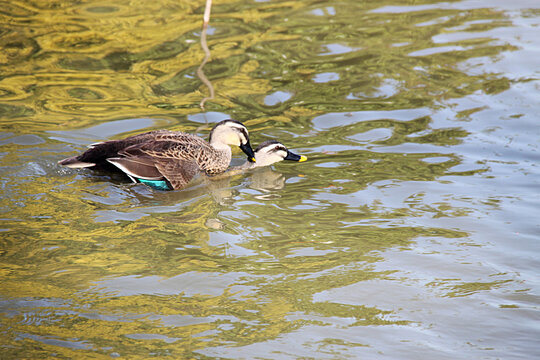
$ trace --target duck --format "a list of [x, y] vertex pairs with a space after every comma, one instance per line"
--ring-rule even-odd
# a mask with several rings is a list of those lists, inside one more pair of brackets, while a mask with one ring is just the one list
[[272, 190], [277, 190], [283, 188], [285, 183], [285, 179], [281, 173], [272, 171], [270, 165], [284, 160], [288, 160], [298, 162], [303, 162], [307, 160], [307, 156], [301, 156], [294, 153], [287, 149], [287, 147], [280, 142], [275, 140], [269, 140], [260, 144], [255, 150], [255, 162], [249, 161], [249, 159], [240, 165], [231, 167], [227, 172], [211, 177], [201, 177], [202, 182], [205, 184], [205, 189], [221, 204], [225, 204], [224, 200], [232, 197], [230, 182], [232, 177], [254, 171], [250, 176], [249, 187], [266, 193]]
[[256, 148], [254, 153], [255, 161], [251, 161], [249, 158], [243, 164], [233, 167], [226, 172], [208, 179], [212, 181], [225, 179], [245, 172], [252, 169], [264, 167], [267, 167], [275, 163], [285, 160], [300, 162], [303, 162], [307, 160], [306, 156], [296, 154], [287, 149], [287, 147], [277, 140], [269, 140], [262, 143]]
[[[252, 172], [248, 185], [251, 188], [260, 192], [258, 195], [254, 195], [256, 198], [263, 199], [274, 196], [280, 196], [275, 194], [271, 194], [273, 190], [279, 190], [284, 188], [286, 179], [280, 172], [273, 171], [270, 165], [285, 160], [297, 162], [303, 162], [307, 160], [306, 156], [296, 154], [287, 149], [287, 147], [280, 142], [275, 140], [271, 140], [261, 143], [255, 150], [256, 163], [247, 161], [243, 164], [237, 167], [237, 172], [242, 173], [248, 171]], [[227, 174], [227, 172], [219, 176]]]
[[275, 163], [285, 160], [300, 162], [303, 162], [307, 160], [306, 156], [296, 154], [287, 149], [287, 147], [277, 140], [268, 140], [256, 146], [255, 153], [255, 162], [249, 160], [237, 167], [233, 168], [233, 170], [247, 170], [262, 167], [269, 166]]
[[225, 172], [229, 167], [232, 156], [231, 146], [238, 146], [248, 156], [248, 162], [256, 162], [255, 154], [250, 143], [248, 130], [241, 122], [230, 119], [226, 119], [216, 124], [210, 133], [208, 142], [197, 136], [188, 133], [165, 130], [157, 130], [144, 133], [117, 140], [112, 140], [91, 144], [88, 150], [79, 155], [60, 160], [57, 164], [71, 168], [110, 168], [113, 164], [113, 169], [121, 171], [135, 182], [143, 183], [160, 190], [178, 190], [184, 188], [193, 179], [201, 174], [212, 176]]

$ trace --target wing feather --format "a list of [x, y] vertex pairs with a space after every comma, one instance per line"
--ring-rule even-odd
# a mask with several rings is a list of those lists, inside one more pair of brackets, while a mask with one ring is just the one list
[[163, 176], [168, 180], [172, 187], [176, 190], [183, 188], [197, 176], [201, 173], [196, 162], [176, 159], [156, 159], [156, 167]]
[[155, 165], [155, 163], [152, 158], [134, 157], [117, 157], [107, 159], [107, 161], [119, 168], [123, 172], [135, 178], [150, 180], [160, 180], [164, 178], [164, 177]]

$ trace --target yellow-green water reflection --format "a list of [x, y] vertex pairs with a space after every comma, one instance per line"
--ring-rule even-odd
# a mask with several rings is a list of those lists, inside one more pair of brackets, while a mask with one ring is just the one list
[[210, 127], [198, 106], [208, 91], [194, 74], [204, 55], [199, 44], [203, 5], [202, 1], [116, 2], [5, 2], [0, 30], [0, 185], [2, 190], [0, 252], [0, 334], [3, 358], [93, 358], [170, 356], [174, 358], [432, 358], [445, 359], [537, 357], [538, 317], [538, 181], [537, 154], [538, 74], [535, 60], [540, 55], [534, 30], [540, 25], [538, 8], [523, 0], [514, 3], [410, 1], [345, 2], [289, 1], [215, 1], [208, 41], [213, 57], [204, 69], [216, 89], [216, 99], [207, 103], [207, 120], [214, 122], [230, 116], [247, 124], [254, 144], [276, 138], [310, 160], [301, 164], [280, 164], [176, 192], [161, 192], [129, 183], [122, 176], [60, 168], [55, 163], [94, 142], [164, 127], [207, 135]]

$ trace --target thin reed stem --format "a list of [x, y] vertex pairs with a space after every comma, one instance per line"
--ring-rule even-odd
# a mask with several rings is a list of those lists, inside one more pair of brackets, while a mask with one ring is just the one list
[[201, 46], [205, 54], [204, 58], [197, 70], [197, 75], [202, 82], [208, 87], [211, 96], [201, 99], [200, 106], [203, 111], [205, 111], [205, 106], [206, 101], [214, 99], [215, 95], [215, 92], [212, 84], [203, 72], [203, 68], [210, 58], [210, 51], [209, 51], [206, 39], [207, 31], [210, 19], [212, 0], [207, 0], [203, 17], [203, 27], [201, 35]]

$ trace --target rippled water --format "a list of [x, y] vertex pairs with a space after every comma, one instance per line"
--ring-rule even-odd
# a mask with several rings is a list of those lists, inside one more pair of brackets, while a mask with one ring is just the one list
[[[204, 70], [216, 89], [216, 99], [206, 103], [207, 113], [202, 114], [198, 103], [209, 93], [195, 74], [204, 55], [199, 44], [204, 1], [104, 2], [32, 1], [3, 1], [0, 16], [0, 182], [1, 186], [0, 289], [0, 333], [2, 358], [143, 358], [166, 355], [175, 358], [315, 359], [374, 358], [425, 359], [532, 359], [540, 356], [540, 208], [539, 204], [540, 84], [540, 3], [526, 0], [412, 1], [215, 1], [207, 40], [213, 57]], [[285, 163], [181, 191], [161, 192], [110, 174], [61, 168], [55, 162], [83, 150], [90, 143], [160, 128], [188, 131], [206, 137], [212, 124], [229, 116], [248, 125], [253, 145], [275, 138], [309, 159], [306, 163]], [[236, 165], [243, 157], [236, 151]]]

